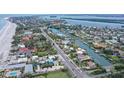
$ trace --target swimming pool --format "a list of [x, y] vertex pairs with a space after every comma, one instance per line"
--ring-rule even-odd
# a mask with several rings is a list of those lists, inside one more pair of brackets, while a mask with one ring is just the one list
[[10, 73], [10, 76], [17, 76], [17, 72], [15, 71], [14, 71]]
[[17, 77], [22, 73], [19, 71], [9, 71], [11, 72], [7, 72], [6, 75], [8, 77]]

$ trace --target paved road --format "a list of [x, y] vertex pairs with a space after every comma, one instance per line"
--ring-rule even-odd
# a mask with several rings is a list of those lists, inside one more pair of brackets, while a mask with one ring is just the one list
[[42, 28], [41, 29], [42, 33], [50, 42], [51, 40], [51, 42], [56, 49], [59, 54], [60, 54], [62, 59], [63, 59], [63, 64], [73, 73], [74, 77], [81, 78], [88, 78], [89, 77], [85, 71], [83, 71], [76, 65], [74, 63], [64, 52], [56, 43], [53, 39], [46, 34]]

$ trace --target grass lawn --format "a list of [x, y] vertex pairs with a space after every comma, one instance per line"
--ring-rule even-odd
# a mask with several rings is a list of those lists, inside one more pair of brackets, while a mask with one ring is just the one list
[[[57, 71], [53, 71], [55, 72], [50, 72], [47, 74], [47, 78], [70, 78], [70, 77], [67, 72]], [[36, 76], [35, 78], [45, 78], [45, 75], [38, 75], [40, 76]]]

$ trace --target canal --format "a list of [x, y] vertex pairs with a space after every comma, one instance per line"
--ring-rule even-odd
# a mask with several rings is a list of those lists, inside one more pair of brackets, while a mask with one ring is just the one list
[[[108, 60], [104, 57], [97, 53], [90, 47], [85, 43], [82, 41], [81, 40], [81, 39], [77, 37], [78, 38], [74, 38], [75, 42], [75, 44], [79, 46], [81, 48], [85, 49], [90, 57], [98, 64], [102, 67], [107, 68], [107, 67], [111, 67], [112, 64], [111, 64], [109, 60]], [[60, 33], [70, 37], [72, 36], [70, 35], [66, 33], [66, 34], [61, 32], [61, 31], [56, 29], [55, 31], [55, 29], [51, 29], [54, 34]], [[58, 31], [58, 32], [57, 33], [57, 31]]]
[[101, 66], [110, 66], [112, 64], [109, 62], [110, 61], [106, 59], [106, 58], [95, 52], [95, 50], [94, 50], [86, 44], [84, 42], [83, 44], [83, 40], [82, 42], [80, 38], [79, 38], [75, 40], [76, 45], [77, 45], [81, 48], [85, 49], [90, 57], [98, 64]]

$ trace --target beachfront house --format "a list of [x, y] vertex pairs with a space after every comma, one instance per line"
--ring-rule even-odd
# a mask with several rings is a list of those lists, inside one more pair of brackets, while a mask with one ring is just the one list
[[18, 48], [25, 48], [25, 45], [23, 44], [18, 44]]

